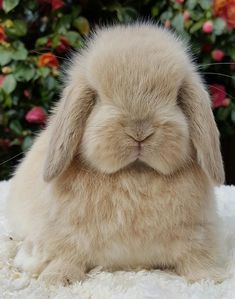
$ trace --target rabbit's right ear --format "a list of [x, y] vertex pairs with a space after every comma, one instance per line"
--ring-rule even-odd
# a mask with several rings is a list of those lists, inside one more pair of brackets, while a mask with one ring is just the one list
[[54, 111], [48, 129], [50, 134], [50, 138], [47, 155], [45, 163], [43, 176], [45, 181], [49, 181], [58, 175], [67, 168], [75, 155], [82, 137], [86, 120], [92, 108], [94, 101], [94, 93], [84, 80], [84, 78], [77, 78], [76, 82], [72, 82], [63, 90], [62, 97]]
[[186, 76], [186, 77], [179, 93], [179, 103], [188, 120], [190, 129], [190, 134], [192, 142], [196, 150], [197, 155], [197, 159], [202, 168], [215, 184], [218, 185], [223, 184], [224, 180], [224, 174], [223, 163], [220, 149], [219, 132], [216, 125], [212, 111], [210, 99], [208, 94], [199, 76], [196, 72], [192, 72]]

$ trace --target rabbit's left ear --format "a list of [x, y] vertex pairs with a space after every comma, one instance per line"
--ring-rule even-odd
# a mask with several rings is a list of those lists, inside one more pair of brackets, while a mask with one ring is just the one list
[[45, 163], [43, 176], [45, 181], [49, 181], [63, 172], [68, 166], [77, 152], [78, 146], [81, 140], [87, 118], [92, 109], [94, 102], [94, 91], [90, 89], [84, 79], [82, 78], [76, 78], [75, 82], [70, 82], [63, 91], [62, 96], [57, 106], [47, 129], [50, 135], [50, 139]]
[[222, 158], [220, 150], [219, 132], [216, 125], [212, 111], [210, 98], [199, 76], [196, 72], [192, 73], [186, 77], [179, 93], [179, 103], [181, 107], [188, 119], [189, 123], [191, 139], [196, 151], [198, 161], [205, 173], [209, 176], [216, 185], [224, 184], [224, 171]]

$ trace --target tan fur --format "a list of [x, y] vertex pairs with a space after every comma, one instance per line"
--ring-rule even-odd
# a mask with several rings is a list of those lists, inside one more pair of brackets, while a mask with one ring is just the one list
[[16, 264], [24, 270], [39, 274], [40, 278], [52, 283], [64, 283], [83, 279], [86, 272], [96, 266], [102, 266], [107, 270], [146, 268], [174, 268], [177, 273], [193, 281], [205, 278], [220, 280], [220, 246], [217, 227], [218, 223], [214, 204], [213, 184], [223, 182], [223, 168], [219, 145], [219, 136], [212, 114], [208, 95], [182, 43], [168, 32], [152, 25], [137, 24], [126, 26], [116, 26], [99, 30], [88, 43], [87, 48], [75, 58], [68, 74], [67, 85], [46, 129], [41, 133], [17, 170], [13, 179], [8, 204], [8, 215], [13, 230], [24, 242], [15, 259]]

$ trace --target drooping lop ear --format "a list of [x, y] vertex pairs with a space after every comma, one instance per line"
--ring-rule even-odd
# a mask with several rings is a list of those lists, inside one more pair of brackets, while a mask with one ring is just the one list
[[61, 99], [55, 109], [48, 127], [50, 138], [47, 155], [45, 162], [43, 176], [45, 181], [49, 181], [58, 175], [67, 168], [75, 155], [82, 136], [86, 120], [92, 108], [94, 101], [94, 91], [91, 90], [83, 78], [77, 78], [76, 82], [71, 82], [64, 88]]
[[189, 123], [191, 138], [193, 144], [196, 150], [198, 161], [205, 173], [209, 176], [216, 185], [224, 184], [224, 171], [222, 158], [220, 150], [219, 132], [216, 125], [212, 111], [210, 98], [199, 76], [195, 71], [186, 77], [179, 93], [179, 99], [180, 105], [188, 119]]

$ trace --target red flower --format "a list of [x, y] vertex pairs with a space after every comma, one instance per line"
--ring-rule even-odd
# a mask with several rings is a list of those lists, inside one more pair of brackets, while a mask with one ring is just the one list
[[230, 104], [230, 100], [231, 99], [228, 98], [224, 99], [223, 104], [224, 107], [228, 106]]
[[51, 0], [38, 0], [39, 4], [50, 4], [51, 2]]
[[213, 84], [209, 86], [209, 88], [212, 99], [213, 108], [217, 108], [223, 106], [227, 106], [228, 104], [228, 102], [226, 98], [226, 91], [224, 86], [220, 84]]
[[203, 32], [207, 33], [211, 33], [213, 30], [213, 23], [210, 21], [206, 21], [203, 25], [202, 29], [203, 31]]
[[164, 24], [165, 29], [166, 28], [170, 28], [171, 26], [171, 21], [170, 20], [166, 20]]
[[10, 147], [10, 140], [9, 139], [5, 139], [1, 138], [0, 141], [0, 147], [6, 150]]
[[52, 47], [52, 43], [51, 39], [49, 39], [46, 44], [47, 49], [48, 48], [51, 48]]
[[51, 0], [51, 2], [52, 10], [56, 10], [64, 6], [65, 4], [63, 0]]
[[184, 22], [188, 21], [190, 19], [190, 15], [191, 16], [189, 11], [185, 10], [183, 13], [183, 16]]
[[[55, 50], [59, 53], [64, 53], [70, 48], [70, 44], [68, 40], [63, 36], [61, 36], [59, 42], [59, 43], [56, 48]], [[48, 48], [52, 48], [52, 43], [51, 39], [49, 39], [46, 44], [46, 45]]]
[[228, 27], [233, 28], [235, 28], [235, 0], [214, 0], [213, 3], [213, 9], [214, 15], [220, 17], [224, 18], [227, 23]]
[[30, 91], [27, 89], [26, 88], [23, 92], [24, 96], [27, 98], [31, 97], [30, 96]]
[[219, 49], [215, 49], [212, 53], [212, 58], [216, 61], [222, 61], [224, 57], [224, 53], [223, 51]]
[[1, 26], [0, 27], [0, 42], [2, 42], [6, 40], [6, 36], [4, 28]]
[[5, 76], [4, 75], [0, 75], [0, 88], [1, 88], [4, 82], [5, 78]]
[[70, 44], [68, 40], [63, 36], [60, 37], [60, 42], [56, 49], [57, 52], [59, 53], [63, 53], [67, 51], [70, 47]]
[[212, 52], [211, 51], [213, 47], [212, 45], [207, 43], [208, 44], [204, 44], [202, 47], [202, 51], [206, 53]]
[[3, 5], [3, 0], [0, 0], [0, 9], [2, 9]]
[[58, 9], [64, 6], [65, 4], [63, 0], [38, 0], [38, 1], [41, 5], [45, 4], [46, 5], [50, 5], [52, 10], [53, 10], [53, 11]]
[[25, 117], [25, 118], [29, 123], [44, 124], [46, 119], [46, 114], [44, 110], [40, 107], [34, 107], [29, 111], [28, 111]]
[[232, 61], [230, 67], [231, 70], [234, 71], [235, 71], [235, 61]]
[[55, 55], [49, 52], [50, 53], [47, 53], [40, 55], [38, 63], [39, 67], [43, 67], [45, 66], [53, 68], [58, 68], [59, 64], [58, 60]]
[[176, 3], [181, 4], [185, 3], [184, 2], [184, 0], [176, 0]]

